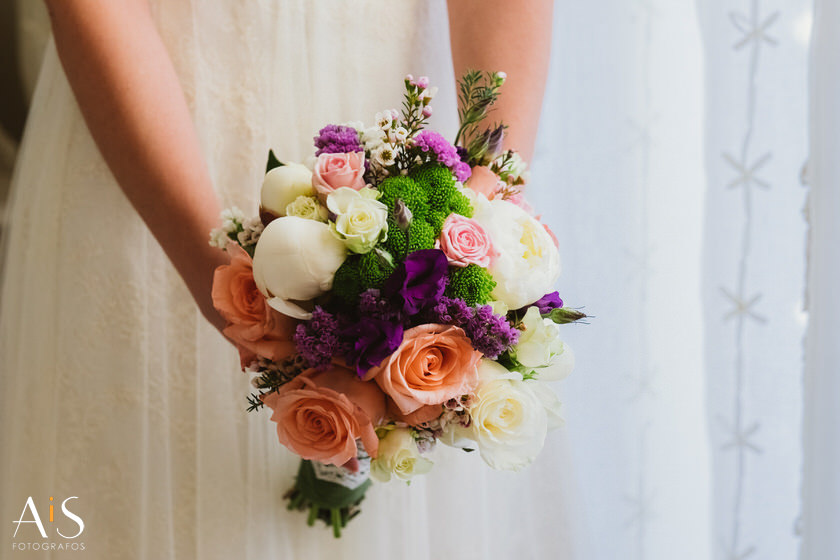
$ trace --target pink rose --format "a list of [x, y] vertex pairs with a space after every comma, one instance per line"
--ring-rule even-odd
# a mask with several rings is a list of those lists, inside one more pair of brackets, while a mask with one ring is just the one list
[[480, 194], [484, 194], [488, 200], [492, 200], [500, 189], [500, 180], [498, 176], [486, 166], [476, 166], [472, 168], [472, 173], [465, 186]]
[[[426, 405], [439, 405], [450, 399], [470, 393], [478, 384], [477, 366], [482, 354], [475, 350], [463, 330], [455, 326], [434, 324], [424, 324], [405, 331], [400, 347], [380, 364], [367, 372], [365, 379], [373, 379], [392, 400], [402, 415], [408, 415], [421, 409]], [[428, 416], [425, 409], [423, 416]]]
[[475, 220], [456, 214], [450, 214], [443, 224], [440, 237], [436, 246], [443, 251], [451, 265], [462, 267], [473, 264], [483, 268], [489, 267], [498, 254], [493, 245], [491, 238], [484, 228]]
[[211, 294], [214, 305], [228, 324], [222, 332], [239, 347], [242, 364], [246, 366], [257, 356], [263, 357], [278, 361], [295, 353], [296, 349], [293, 339], [296, 321], [276, 311], [268, 305], [266, 299], [258, 289], [253, 277], [251, 258], [240, 245], [230, 243], [228, 250], [232, 257], [229, 265], [220, 266], [215, 270]]
[[348, 187], [358, 191], [366, 185], [363, 177], [365, 170], [364, 162], [365, 158], [364, 152], [355, 152], [353, 153], [345, 153], [321, 154], [318, 158], [315, 165], [312, 178], [313, 188], [322, 200], [335, 190], [342, 187]]
[[273, 410], [271, 420], [277, 423], [277, 433], [279, 442], [303, 458], [327, 464], [345, 465], [351, 470], [357, 466], [351, 461], [357, 457], [358, 449], [356, 440], [360, 438], [371, 457], [376, 457], [378, 450], [378, 440], [374, 427], [383, 419], [385, 412], [385, 396], [375, 384], [362, 381], [351, 371], [341, 368], [318, 372], [311, 370], [299, 375], [273, 392], [263, 397], [264, 404]]

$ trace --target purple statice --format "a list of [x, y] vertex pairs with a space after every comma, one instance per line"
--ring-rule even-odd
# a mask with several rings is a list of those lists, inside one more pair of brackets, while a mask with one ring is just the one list
[[484, 354], [486, 358], [494, 359], [513, 346], [518, 342], [519, 332], [504, 316], [495, 314], [491, 306], [483, 305], [476, 307], [470, 307], [463, 299], [444, 296], [428, 311], [427, 319], [432, 322], [457, 326], [463, 329], [471, 341], [474, 348]]
[[360, 315], [388, 321], [394, 321], [398, 319], [399, 315], [399, 310], [395, 309], [389, 301], [381, 296], [380, 291], [372, 288], [361, 293], [359, 297], [358, 310]]
[[441, 135], [439, 133], [429, 130], [423, 130], [413, 137], [414, 146], [419, 150], [432, 156], [435, 161], [449, 168], [456, 176], [459, 181], [464, 181], [470, 177], [471, 173], [469, 165], [463, 162], [458, 150]]
[[342, 341], [339, 332], [340, 325], [338, 318], [320, 307], [316, 307], [310, 320], [297, 326], [293, 339], [299, 353], [304, 359], [308, 367], [319, 369], [326, 369], [334, 356], [345, 354], [347, 345]]
[[463, 299], [457, 298], [451, 298], [443, 295], [431, 309], [430, 312], [429, 321], [435, 323], [453, 325], [461, 327], [467, 324], [474, 314], [474, 309], [468, 305]]
[[452, 168], [453, 173], [455, 176], [457, 181], [465, 182], [471, 177], [472, 171], [470, 166], [466, 162], [461, 161], [456, 164], [454, 168]]
[[494, 359], [513, 346], [518, 342], [520, 331], [509, 322], [505, 316], [495, 314], [491, 306], [483, 305], [475, 308], [473, 315], [463, 328], [465, 332], [472, 342], [473, 347], [484, 354], [486, 358]]
[[318, 136], [314, 137], [315, 145], [317, 149], [316, 156], [323, 154], [363, 152], [364, 148], [360, 143], [358, 131], [352, 127], [341, 125], [328, 125], [319, 131]]

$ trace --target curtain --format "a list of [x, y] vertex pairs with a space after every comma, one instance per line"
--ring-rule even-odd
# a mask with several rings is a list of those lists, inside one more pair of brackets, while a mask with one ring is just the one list
[[840, 367], [840, 299], [837, 295], [837, 288], [840, 284], [840, 229], [836, 220], [840, 212], [840, 159], [837, 154], [840, 149], [840, 75], [840, 38], [836, 35], [840, 21], [840, 6], [834, 0], [818, 0], [815, 4], [815, 22], [810, 64], [810, 155], [807, 178], [811, 188], [808, 212], [810, 222], [808, 292], [809, 327], [806, 346], [805, 383], [803, 494], [803, 560], [814, 560], [837, 557], [840, 550], [840, 408]]
[[806, 0], [702, 0], [687, 2], [606, 0], [590, 3], [557, 2], [552, 71], [530, 195], [558, 235], [565, 266], [559, 292], [569, 305], [584, 305], [591, 324], [567, 327], [568, 339], [578, 355], [578, 369], [564, 386], [573, 474], [582, 497], [592, 559], [789, 559], [798, 557], [801, 531], [802, 409], [806, 224], [803, 212], [807, 192], [800, 179], [807, 152], [807, 64], [812, 5]]

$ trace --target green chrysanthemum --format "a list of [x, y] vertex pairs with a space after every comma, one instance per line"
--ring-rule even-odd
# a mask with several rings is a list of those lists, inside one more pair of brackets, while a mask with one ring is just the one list
[[446, 296], [463, 299], [470, 306], [485, 304], [491, 300], [490, 295], [496, 284], [491, 275], [485, 269], [473, 264], [463, 267], [449, 267], [449, 282], [446, 291]]

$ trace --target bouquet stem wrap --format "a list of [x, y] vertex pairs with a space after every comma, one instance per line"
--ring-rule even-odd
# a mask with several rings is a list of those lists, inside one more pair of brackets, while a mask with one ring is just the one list
[[326, 465], [315, 461], [301, 460], [295, 484], [284, 497], [289, 500], [288, 509], [293, 510], [309, 511], [307, 524], [311, 526], [315, 523], [316, 519], [320, 519], [333, 528], [333, 534], [338, 539], [341, 535], [341, 531], [353, 517], [361, 511], [359, 506], [371, 484], [369, 474], [370, 457], [359, 457], [359, 472], [352, 472], [344, 467], [336, 465]]

